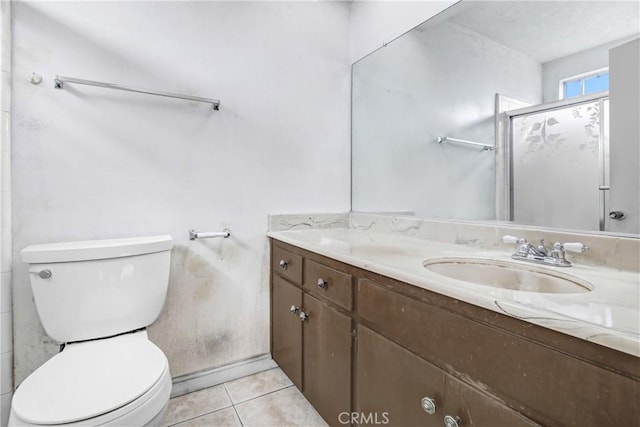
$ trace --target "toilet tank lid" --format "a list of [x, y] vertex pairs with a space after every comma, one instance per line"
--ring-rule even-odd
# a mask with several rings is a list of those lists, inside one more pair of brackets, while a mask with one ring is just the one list
[[170, 250], [173, 242], [171, 235], [158, 235], [129, 238], [125, 238], [55, 243], [30, 245], [21, 251], [22, 262], [33, 264], [82, 261], [116, 258], [147, 254]]

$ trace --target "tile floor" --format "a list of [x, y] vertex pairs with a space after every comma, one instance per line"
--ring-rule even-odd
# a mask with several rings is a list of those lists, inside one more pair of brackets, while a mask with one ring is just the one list
[[324, 421], [283, 372], [279, 368], [275, 368], [171, 399], [162, 426], [197, 427], [216, 427], [220, 426], [247, 427], [290, 427], [299, 426], [304, 427], [327, 426]]

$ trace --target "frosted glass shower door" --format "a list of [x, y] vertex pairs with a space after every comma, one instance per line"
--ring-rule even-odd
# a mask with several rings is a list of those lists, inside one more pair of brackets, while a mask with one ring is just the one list
[[512, 200], [512, 218], [516, 223], [574, 229], [599, 230], [602, 210], [600, 186], [607, 184], [605, 176], [602, 143], [605, 137], [601, 133], [601, 101], [597, 100], [552, 110], [540, 111], [512, 118]]

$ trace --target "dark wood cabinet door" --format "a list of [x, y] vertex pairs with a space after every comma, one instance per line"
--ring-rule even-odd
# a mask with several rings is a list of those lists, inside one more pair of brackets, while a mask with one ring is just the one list
[[342, 425], [339, 420], [340, 413], [350, 413], [351, 383], [351, 319], [328, 305], [305, 293], [303, 304], [303, 310], [308, 316], [303, 325], [303, 360], [303, 376], [304, 380], [303, 393], [309, 401], [328, 424], [337, 426]]
[[475, 389], [448, 375], [446, 381], [446, 403], [444, 409], [445, 414], [459, 419], [459, 425], [466, 427], [472, 426], [477, 427], [493, 427], [497, 426], [520, 427], [527, 427], [540, 426], [538, 424], [507, 407], [494, 398]]
[[[407, 427], [418, 426], [442, 426], [444, 414], [445, 373], [379, 334], [359, 324], [357, 331], [356, 366], [356, 392], [354, 412], [360, 417], [361, 425], [377, 425], [386, 420], [389, 426]], [[432, 398], [435, 402], [435, 414], [429, 414], [422, 408], [422, 398]]]
[[303, 291], [274, 274], [273, 279], [272, 304], [272, 356], [278, 365], [299, 389], [302, 389], [302, 322], [299, 316], [299, 311], [293, 313], [290, 307], [302, 308], [302, 292]]

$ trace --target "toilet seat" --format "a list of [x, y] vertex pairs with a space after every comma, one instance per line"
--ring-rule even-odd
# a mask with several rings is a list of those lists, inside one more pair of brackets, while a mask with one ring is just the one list
[[[19, 386], [14, 395], [12, 405], [12, 415], [26, 424], [39, 425], [57, 425], [77, 423], [91, 418], [103, 424], [113, 418], [121, 417], [127, 405], [131, 404], [133, 410], [137, 399], [143, 404], [160, 392], [168, 395], [171, 385], [167, 359], [161, 350], [148, 340], [146, 330], [105, 339], [69, 344], [63, 351], [52, 358], [35, 371]], [[168, 381], [168, 391], [164, 390]], [[113, 412], [113, 417], [107, 416]]]

